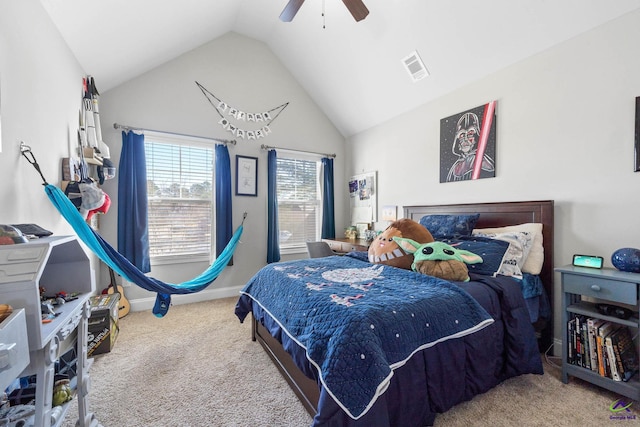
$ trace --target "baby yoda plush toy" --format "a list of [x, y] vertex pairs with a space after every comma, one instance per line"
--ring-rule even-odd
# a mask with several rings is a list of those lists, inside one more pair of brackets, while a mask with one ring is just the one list
[[469, 281], [468, 269], [466, 264], [474, 264], [483, 262], [481, 257], [469, 251], [465, 250], [457, 249], [443, 242], [433, 242], [421, 244], [407, 238], [393, 237], [397, 244], [406, 251], [413, 253], [414, 257], [413, 263], [411, 267], [414, 271], [427, 275], [453, 281]]

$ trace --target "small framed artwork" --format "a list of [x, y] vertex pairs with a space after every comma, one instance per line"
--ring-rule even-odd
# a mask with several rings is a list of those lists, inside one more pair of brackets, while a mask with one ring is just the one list
[[397, 218], [397, 206], [393, 205], [384, 205], [382, 211], [382, 220], [385, 221], [395, 221]]
[[636, 97], [635, 123], [635, 153], [634, 151], [635, 158], [635, 162], [634, 171], [639, 173], [640, 169], [640, 97]]
[[243, 196], [257, 196], [257, 180], [258, 158], [239, 155], [236, 155], [236, 195]]

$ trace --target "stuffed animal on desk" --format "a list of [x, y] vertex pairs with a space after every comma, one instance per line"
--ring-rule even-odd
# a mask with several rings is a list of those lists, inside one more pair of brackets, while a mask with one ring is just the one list
[[458, 249], [443, 242], [433, 242], [422, 244], [407, 238], [393, 237], [394, 241], [407, 252], [411, 252], [414, 256], [414, 260], [411, 266], [412, 270], [424, 274], [452, 281], [469, 281], [468, 269], [466, 264], [474, 264], [483, 262], [481, 257], [469, 251]]

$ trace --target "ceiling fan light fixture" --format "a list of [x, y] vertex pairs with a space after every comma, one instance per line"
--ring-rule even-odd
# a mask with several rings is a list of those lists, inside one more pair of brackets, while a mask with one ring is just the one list
[[413, 51], [413, 52], [401, 59], [405, 68], [414, 82], [416, 82], [430, 75], [427, 69], [417, 51]]

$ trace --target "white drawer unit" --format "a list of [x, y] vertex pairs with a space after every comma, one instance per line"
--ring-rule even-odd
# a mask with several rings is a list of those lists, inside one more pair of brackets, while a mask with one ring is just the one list
[[14, 381], [29, 364], [29, 349], [27, 341], [25, 337], [27, 333], [25, 313], [24, 309], [18, 309], [0, 323], [0, 389], [4, 390]]
[[[82, 427], [96, 427], [100, 425], [88, 408], [89, 372], [90, 363], [87, 359], [87, 339], [90, 308], [89, 298], [95, 289], [95, 280], [88, 255], [74, 236], [52, 236], [20, 244], [0, 246], [0, 303], [10, 305], [19, 312], [14, 314], [22, 319], [22, 329], [18, 334], [19, 340], [7, 337], [7, 363], [11, 365], [14, 355], [13, 341], [20, 344], [16, 351], [20, 353], [21, 367], [11, 368], [11, 375], [7, 374], [9, 384], [15, 377], [36, 375], [35, 408], [35, 427], [60, 426], [70, 404], [66, 403], [54, 411], [52, 407], [55, 362], [68, 349], [75, 345], [77, 356], [76, 374], [78, 417], [77, 426]], [[41, 296], [53, 297], [62, 292], [75, 298], [55, 307], [55, 317], [44, 323], [41, 313]], [[3, 351], [0, 345], [0, 377], [4, 382], [3, 361]]]
[[[53, 337], [59, 327], [54, 322], [42, 323], [40, 302], [42, 288], [46, 296], [54, 296], [61, 291], [68, 294], [89, 295], [95, 290], [95, 279], [86, 253], [74, 236], [53, 236], [35, 240], [22, 244], [0, 246], [0, 303], [8, 304], [15, 308], [25, 308], [29, 343], [30, 348], [35, 349], [43, 348]], [[77, 307], [81, 302], [77, 299], [60, 307], [60, 318], [67, 318], [65, 314], [77, 311]]]

